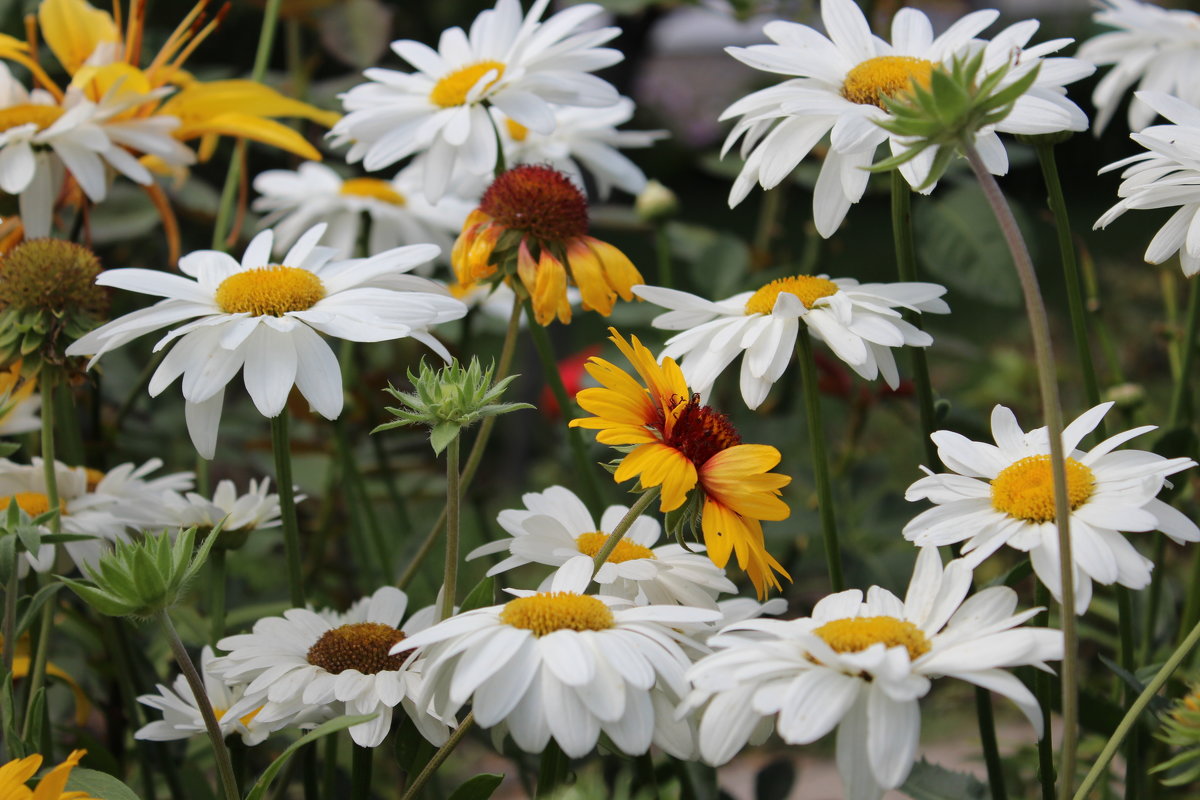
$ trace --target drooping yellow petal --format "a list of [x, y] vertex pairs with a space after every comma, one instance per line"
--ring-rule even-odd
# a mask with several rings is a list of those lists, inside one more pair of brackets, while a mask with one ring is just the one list
[[589, 247], [578, 238], [568, 243], [567, 248], [568, 260], [574, 280], [580, 291], [585, 309], [592, 309], [606, 316], [611, 313], [617, 296], [606, 279], [600, 261]]
[[614, 476], [614, 480], [619, 483], [637, 476], [643, 487], [662, 485], [660, 510], [666, 512], [678, 509], [686, 500], [688, 492], [696, 486], [697, 476], [694, 465], [679, 451], [664, 444], [652, 443], [639, 446], [624, 457]]
[[[563, 265], [553, 256], [548, 248], [543, 248], [537, 266], [534, 285], [530, 286], [526, 281], [526, 287], [530, 292], [536, 320], [541, 326], [548, 326], [561, 310], [562, 299], [566, 297], [567, 283], [566, 271]], [[566, 318], [559, 321], [565, 323], [570, 322], [570, 310], [568, 305]]]
[[43, 39], [67, 72], [73, 75], [102, 43], [120, 41], [120, 34], [111, 15], [106, 11], [95, 8], [84, 0], [43, 0], [38, 9], [38, 21]]
[[[322, 154], [295, 130], [275, 121], [245, 113], [229, 112], [210, 117], [198, 117], [184, 118], [183, 124], [173, 132], [175, 137], [183, 141], [203, 136], [220, 135], [249, 139], [287, 151], [306, 159], [320, 161]], [[160, 115], [167, 114], [178, 116], [177, 112], [167, 112], [164, 107], [159, 110]]]
[[14, 789], [24, 785], [40, 768], [43, 758], [38, 754], [34, 754], [27, 757], [10, 761], [0, 767], [0, 789], [6, 793], [0, 796], [8, 798], [7, 792], [12, 792], [14, 797], [21, 797]]
[[65, 788], [73, 768], [77, 766], [86, 751], [82, 750], [74, 750], [65, 761], [55, 767], [42, 778], [32, 796], [32, 800], [98, 800], [86, 792], [82, 791], [65, 792]]
[[119, 90], [119, 96], [127, 94], [146, 94], [153, 88], [149, 79], [141, 69], [123, 62], [118, 62], [97, 67], [84, 65], [75, 73], [70, 85], [81, 89], [88, 98], [96, 103], [115, 87]]
[[755, 588], [759, 599], [765, 599], [768, 587], [782, 589], [775, 572], [790, 580], [790, 576], [779, 563], [766, 549], [760, 522], [753, 517], [744, 517], [711, 497], [706, 497], [702, 515], [702, 529], [708, 555], [715, 565], [723, 567], [727, 564], [731, 551], [736, 553], [739, 566], [746, 572]]
[[288, 97], [263, 84], [248, 80], [224, 80], [207, 82], [192, 81], [164, 103], [161, 113], [178, 116], [186, 122], [196, 118], [214, 117], [233, 112], [260, 117], [293, 117], [307, 119], [329, 128], [340, 119], [341, 115]]
[[601, 265], [606, 279], [613, 290], [617, 292], [623, 300], [629, 301], [633, 299], [632, 286], [644, 283], [643, 277], [630, 260], [621, 250], [611, 244], [590, 236], [581, 237], [594, 254]]

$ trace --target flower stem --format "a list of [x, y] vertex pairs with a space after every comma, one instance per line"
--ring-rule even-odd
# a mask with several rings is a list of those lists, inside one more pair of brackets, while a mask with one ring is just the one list
[[[891, 172], [891, 208], [894, 244], [896, 252], [898, 275], [901, 281], [917, 281], [917, 274], [911, 210], [911, 187], [897, 169]], [[918, 347], [910, 347], [913, 366], [914, 382], [916, 388], [926, 461], [930, 469], [937, 471], [941, 465], [936, 446], [931, 437], [936, 430], [933, 392], [925, 349]], [[920, 315], [909, 310], [903, 310], [903, 319], [919, 329], [923, 328]]]
[[[530, 332], [541, 362], [544, 374], [564, 418], [569, 414], [574, 402], [567, 394], [545, 327], [537, 322], [531, 302], [526, 301], [525, 306]], [[581, 493], [586, 504], [594, 515], [600, 510], [602, 503], [601, 493], [596, 483], [594, 466], [587, 457], [586, 447], [579, 428], [567, 427], [567, 435], [576, 469], [582, 481]]]
[[[1055, 800], [1056, 794], [1055, 789], [1056, 777], [1051, 730], [1053, 676], [1041, 670], [1034, 670], [1034, 692], [1042, 714], [1043, 728], [1039, 733], [1037, 748], [1038, 752], [1038, 775], [1042, 800]], [[1051, 599], [1048, 588], [1039, 581], [1034, 581], [1034, 604], [1043, 609], [1033, 620], [1034, 626], [1049, 627], [1049, 606]]]
[[[210, 643], [215, 646], [218, 641], [224, 637], [226, 616], [226, 550], [217, 544], [211, 549], [209, 557], [209, 604], [210, 626]], [[222, 535], [219, 533], [210, 533], [209, 535]]]
[[225, 800], [239, 800], [239, 795], [230, 757], [201, 677], [186, 650], [168, 614], [165, 610], [159, 613], [159, 620], [166, 633], [172, 653], [190, 688], [205, 724], [206, 731], [213, 748], [222, 790]]
[[1078, 648], [1074, 588], [1074, 568], [1069, 527], [1070, 517], [1062, 437], [1063, 423], [1048, 318], [1028, 249], [1000, 187], [984, 165], [978, 152], [970, 141], [963, 141], [961, 147], [978, 180], [1008, 245], [1022, 288], [1033, 342], [1045, 423], [1049, 440], [1061, 574], [1061, 622], [1064, 638], [1064, 653], [1062, 675], [1062, 707], [1063, 731], [1059, 773], [1061, 779], [1058, 796], [1064, 800], [1070, 797], [1075, 769], [1078, 728]]
[[657, 279], [659, 285], [668, 288], [675, 288], [670, 240], [665, 221], [654, 223], [655, 248], [657, 260]]
[[351, 796], [352, 800], [369, 800], [371, 792], [371, 785], [374, 749], [360, 746], [356, 744], [352, 746], [352, 787]]
[[1006, 800], [1006, 791], [1002, 765], [998, 748], [993, 710], [989, 691], [981, 687], [975, 687], [975, 701], [982, 747], [985, 759], [991, 800]]
[[753, 240], [751, 269], [758, 269], [771, 263], [770, 252], [772, 241], [778, 231], [778, 222], [783, 212], [785, 188], [783, 184], [772, 189], [763, 192], [755, 235]]
[[1166, 682], [1200, 641], [1200, 624], [1196, 624], [1183, 641], [1182, 641], [1129, 708], [1098, 756], [1074, 796], [1074, 800], [1084, 800], [1106, 769], [1126, 735], [1131, 731], [1143, 711]]
[[1195, 360], [1197, 330], [1200, 322], [1200, 288], [1197, 281], [1191, 280], [1189, 288], [1189, 299], [1183, 329], [1183, 336], [1181, 342], [1181, 368], [1172, 394], [1168, 418], [1168, 430], [1172, 430], [1184, 422], [1185, 416], [1189, 412], [1190, 386]]
[[451, 616], [455, 607], [459, 554], [461, 483], [459, 467], [460, 436], [456, 435], [446, 447], [447, 494], [446, 507], [446, 547], [442, 603], [440, 613], [440, 619], [445, 620]]
[[286, 407], [279, 415], [271, 419], [272, 442], [276, 472], [276, 483], [280, 501], [281, 519], [286, 551], [290, 601], [293, 607], [302, 608], [306, 602], [302, 575], [298, 525], [296, 512], [288, 429], [288, 416]]
[[558, 787], [565, 781], [569, 761], [556, 741], [552, 737], [547, 743], [541, 755], [538, 778], [534, 796], [536, 800], [540, 800], [554, 796]]
[[824, 428], [821, 416], [817, 369], [810, 335], [804, 323], [799, 326], [799, 361], [806, 411], [807, 421], [819, 510], [828, 569], [833, 592], [841, 592], [845, 587], [833, 503], [832, 488], [824, 439]]
[[[2, 621], [0, 631], [4, 644], [2, 656], [3, 660], [3, 673], [0, 673], [0, 678], [12, 673], [13, 662], [15, 650], [16, 608], [17, 595], [19, 590], [18, 572], [15, 563], [5, 589], [5, 595]], [[11, 532], [7, 535], [16, 535]]]
[[474, 714], [472, 710], [450, 735], [446, 743], [442, 745], [418, 775], [402, 796], [401, 800], [414, 800], [428, 781], [455, 748], [474, 723]]
[[658, 496], [660, 492], [660, 486], [653, 486], [643, 492], [635, 503], [627, 512], [608, 536], [594, 557], [594, 571], [598, 571], [607, 560], [632, 525]]
[[[510, 373], [522, 309], [522, 303], [519, 296], [515, 296], [513, 306], [496, 370], [493, 385], [507, 377]], [[498, 416], [489, 416], [481, 423], [480, 428], [461, 474], [460, 483], [460, 492], [466, 492], [482, 460], [483, 454]], [[406, 588], [415, 576], [421, 564], [429, 553], [446, 523], [447, 510], [444, 508], [397, 582], [397, 586], [402, 589]]]

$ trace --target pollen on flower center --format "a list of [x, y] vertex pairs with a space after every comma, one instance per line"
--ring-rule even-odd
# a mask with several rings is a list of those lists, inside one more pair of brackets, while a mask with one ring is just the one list
[[515, 142], [523, 142], [528, 135], [528, 128], [515, 120], [510, 118], [506, 120], [506, 128], [509, 135]]
[[325, 632], [307, 651], [307, 661], [311, 664], [322, 668], [334, 675], [350, 669], [369, 675], [384, 671], [398, 671], [411, 651], [406, 651], [393, 655], [388, 655], [391, 648], [406, 638], [403, 632], [386, 624], [369, 622], [342, 625]]
[[36, 125], [38, 131], [48, 128], [61, 117], [64, 112], [61, 107], [53, 105], [29, 104], [18, 104], [0, 110], [0, 132], [31, 123]]
[[279, 317], [289, 312], [306, 310], [314, 305], [325, 296], [325, 289], [319, 277], [308, 270], [280, 265], [272, 265], [248, 270], [229, 276], [217, 288], [215, 300], [225, 313], [248, 313], [254, 316], [269, 315]]
[[930, 650], [931, 646], [923, 632], [913, 623], [888, 616], [875, 616], [833, 620], [812, 631], [838, 653], [860, 652], [880, 642], [888, 648], [899, 646], [906, 648], [912, 662]]
[[487, 60], [460, 69], [450, 73], [439, 79], [428, 96], [431, 102], [444, 108], [463, 105], [467, 100], [467, 96], [470, 91], [487, 72], [495, 70], [496, 76], [485, 86], [485, 91], [502, 78], [506, 65], [497, 61]]
[[408, 203], [406, 197], [395, 189], [389, 182], [383, 180], [371, 178], [352, 178], [344, 181], [339, 191], [342, 195], [361, 197], [378, 200], [393, 205], [403, 207]]
[[506, 604], [500, 615], [500, 621], [510, 626], [532, 631], [535, 636], [540, 637], [559, 630], [588, 631], [600, 631], [614, 627], [613, 615], [609, 608], [596, 597], [568, 592], [541, 592], [534, 595], [514, 599]]
[[669, 436], [666, 443], [680, 452], [699, 468], [717, 453], [741, 443], [741, 437], [726, 415], [700, 403], [698, 394], [693, 394], [689, 400], [682, 400], [671, 410], [675, 412], [682, 403], [684, 408], [678, 410]]
[[[1040, 523], [1055, 521], [1055, 508], [1052, 476], [1049, 455], [1037, 455], [1024, 458], [1003, 469], [991, 482], [991, 499], [994, 508], [1017, 518]], [[1090, 468], [1072, 458], [1066, 458], [1066, 469], [1068, 496], [1071, 511], [1075, 510], [1085, 503], [1093, 493], [1095, 481], [1094, 474]]]
[[[45, 493], [31, 492], [21, 492], [13, 495], [0, 497], [0, 512], [7, 510], [10, 504], [14, 499], [21, 510], [33, 517], [46, 513], [50, 509], [49, 498]], [[65, 507], [60, 499], [60, 513], [65, 513]]]
[[[656, 557], [651, 549], [624, 539], [619, 541], [606, 561], [612, 563], [620, 563], [637, 559], [655, 559]], [[601, 549], [609, 534], [602, 532], [590, 532], [579, 535], [576, 539], [577, 546], [580, 553], [594, 557]]]
[[797, 275], [776, 280], [760, 288], [750, 297], [745, 306], [745, 314], [771, 314], [779, 294], [786, 293], [796, 295], [808, 310], [821, 298], [833, 295], [839, 291], [837, 284], [828, 279], [807, 275]]
[[587, 202], [582, 193], [566, 175], [549, 167], [533, 165], [522, 165], [505, 172], [496, 178], [483, 195], [479, 209], [503, 227], [525, 232], [542, 241], [563, 242], [586, 234], [588, 225]]
[[914, 83], [926, 89], [930, 84], [934, 63], [928, 60], [907, 56], [880, 56], [862, 62], [849, 71], [844, 79], [842, 94], [849, 101], [858, 104], [869, 104], [884, 108], [882, 97], [894, 98], [900, 93], [909, 91]]

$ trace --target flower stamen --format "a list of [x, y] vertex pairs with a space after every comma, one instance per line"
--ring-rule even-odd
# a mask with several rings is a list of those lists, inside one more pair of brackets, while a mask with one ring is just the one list
[[914, 84], [928, 89], [934, 65], [931, 61], [909, 56], [882, 56], [869, 59], [857, 65], [846, 74], [842, 90], [843, 96], [852, 103], [877, 106], [884, 109], [883, 97], [894, 98], [901, 93], [910, 91]]
[[225, 313], [248, 313], [252, 316], [270, 315], [280, 317], [289, 312], [300, 311], [310, 308], [325, 296], [325, 289], [319, 277], [308, 270], [280, 265], [272, 265], [239, 272], [224, 279], [217, 289], [215, 297], [217, 303]]
[[[991, 482], [991, 497], [993, 508], [1016, 518], [1039, 523], [1052, 522], [1056, 518], [1052, 475], [1049, 455], [1037, 455], [1024, 458], [1006, 467]], [[1071, 511], [1076, 510], [1090, 498], [1094, 490], [1095, 476], [1090, 468], [1072, 458], [1066, 458], [1066, 469], [1068, 496]]]
[[389, 655], [391, 648], [406, 638], [403, 632], [386, 624], [371, 622], [362, 622], [343, 625], [325, 632], [309, 649], [306, 656], [309, 663], [322, 668], [334, 675], [350, 669], [369, 675], [384, 671], [395, 671], [401, 668], [410, 651]]
[[900, 646], [905, 647], [912, 662], [929, 651], [932, 647], [924, 633], [913, 623], [888, 616], [874, 616], [833, 620], [815, 629], [813, 633], [821, 638], [835, 651], [841, 653], [860, 652], [881, 642], [887, 648]]
[[488, 89], [501, 79], [505, 70], [505, 64], [497, 61], [487, 60], [454, 71], [439, 79], [428, 96], [431, 102], [443, 108], [463, 105], [467, 100], [467, 96], [483, 76], [494, 69], [497, 75], [483, 88]]
[[829, 279], [808, 275], [799, 275], [778, 279], [760, 288], [750, 297], [745, 306], [745, 314], [771, 314], [780, 293], [788, 293], [798, 297], [806, 309], [811, 309], [819, 299], [836, 294], [839, 290], [838, 285]]
[[[656, 557], [651, 549], [623, 538], [617, 544], [607, 559], [608, 563], [621, 563], [632, 560], [641, 559], [655, 559]], [[600, 550], [610, 534], [598, 531], [580, 534], [575, 540], [580, 553], [594, 557]]]
[[614, 627], [614, 619], [611, 611], [603, 602], [595, 597], [568, 592], [541, 592], [534, 595], [514, 599], [506, 604], [500, 615], [500, 621], [510, 626], [532, 631], [535, 636], [540, 637], [559, 630], [588, 631], [601, 631]]

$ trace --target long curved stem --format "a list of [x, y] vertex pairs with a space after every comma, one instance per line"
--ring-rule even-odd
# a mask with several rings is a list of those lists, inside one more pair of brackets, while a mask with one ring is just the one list
[[447, 492], [446, 509], [446, 547], [442, 603], [440, 611], [440, 619], [444, 620], [452, 616], [456, 601], [457, 585], [460, 523], [461, 477], [459, 470], [460, 437], [456, 435], [446, 447]]
[[413, 800], [436, 771], [446, 759], [473, 725], [474, 721], [474, 715], [472, 710], [451, 734], [446, 743], [442, 745], [418, 775], [402, 796], [401, 800]]
[[607, 560], [632, 525], [658, 496], [660, 492], [660, 486], [655, 486], [644, 491], [635, 503], [627, 512], [614, 529], [608, 536], [594, 557], [594, 570], [598, 571]]
[[1053, 483], [1060, 564], [1062, 618], [1061, 622], [1064, 638], [1064, 653], [1062, 675], [1062, 706], [1063, 730], [1060, 770], [1059, 797], [1065, 800], [1071, 796], [1076, 757], [1078, 706], [1078, 661], [1073, 559], [1069, 527], [1070, 515], [1062, 437], [1063, 424], [1048, 317], [1029, 252], [1008, 204], [998, 184], [985, 167], [979, 154], [971, 142], [962, 142], [962, 149], [996, 218], [1011, 253], [1023, 292], [1034, 348], [1045, 423], [1050, 447], [1050, 464]]
[[824, 427], [821, 417], [816, 364], [810, 335], [805, 324], [800, 324], [798, 337], [799, 351], [798, 361], [800, 365], [810, 444], [822, 531], [828, 569], [833, 592], [841, 592], [845, 587], [836, 522], [833, 506], [832, 486], [824, 440]]
[[285, 408], [279, 415], [271, 419], [272, 441], [276, 471], [276, 481], [281, 511], [281, 519], [285, 542], [290, 598], [293, 607], [300, 608], [305, 605], [305, 593], [302, 574], [298, 526], [292, 472], [287, 412]]

